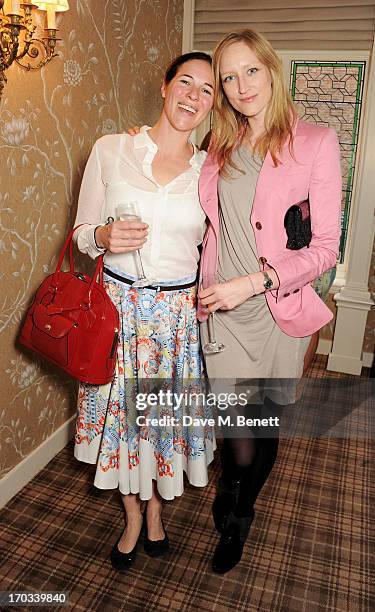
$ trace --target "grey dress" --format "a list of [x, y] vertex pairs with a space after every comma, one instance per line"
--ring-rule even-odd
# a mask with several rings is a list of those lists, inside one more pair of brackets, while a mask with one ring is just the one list
[[[237, 392], [239, 379], [252, 379], [251, 390], [257, 389], [261, 402], [264, 394], [282, 405], [294, 401], [295, 382], [302, 376], [303, 361], [310, 337], [297, 338], [286, 335], [276, 324], [271, 314], [264, 293], [250, 298], [232, 310], [215, 312], [214, 324], [216, 340], [224, 343], [225, 349], [222, 353], [205, 355], [206, 367], [209, 378], [216, 382], [216, 389], [232, 391], [237, 382]], [[230, 179], [220, 177], [218, 185], [219, 200], [220, 238], [218, 275], [221, 282], [260, 270], [254, 234], [250, 221], [250, 216], [257, 180], [261, 166], [261, 161], [254, 158], [248, 148], [242, 147], [233, 154], [233, 161], [240, 170], [230, 169]], [[280, 381], [275, 389], [275, 381], [271, 383], [272, 391], [264, 392], [265, 381], [256, 383], [254, 379], [295, 379]], [[208, 340], [207, 324], [202, 324], [201, 329], [203, 346]]]

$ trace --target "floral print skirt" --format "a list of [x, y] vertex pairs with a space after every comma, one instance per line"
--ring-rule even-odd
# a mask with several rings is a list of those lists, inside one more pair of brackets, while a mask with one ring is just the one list
[[196, 316], [196, 287], [175, 291], [156, 291], [152, 289], [136, 289], [105, 275], [105, 287], [120, 313], [120, 334], [115, 375], [112, 383], [100, 386], [81, 384], [78, 397], [78, 413], [75, 442], [75, 457], [79, 460], [97, 465], [94, 485], [102, 489], [118, 488], [122, 494], [138, 493], [143, 500], [150, 499], [154, 480], [161, 497], [169, 500], [184, 493], [184, 471], [190, 483], [197, 486], [205, 486], [208, 480], [207, 467], [212, 460], [215, 447], [214, 429], [209, 421], [213, 416], [211, 407], [205, 405], [198, 327]]

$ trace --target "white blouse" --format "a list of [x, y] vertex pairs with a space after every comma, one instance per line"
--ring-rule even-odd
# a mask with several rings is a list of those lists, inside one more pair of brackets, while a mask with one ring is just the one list
[[[106, 223], [108, 217], [117, 218], [116, 209], [121, 202], [137, 201], [142, 220], [149, 225], [147, 241], [141, 249], [142, 261], [146, 276], [154, 281], [164, 282], [195, 278], [199, 258], [198, 245], [202, 242], [205, 226], [205, 214], [200, 206], [198, 194], [198, 180], [201, 167], [206, 157], [206, 152], [195, 149], [188, 169], [164, 186], [157, 183], [153, 176], [151, 164], [158, 149], [147, 133], [149, 127], [143, 126], [140, 133], [134, 137], [127, 134], [106, 135], [95, 143], [87, 163], [82, 182], [75, 225], [85, 224], [74, 233], [79, 250], [94, 258], [105, 251], [95, 246], [94, 231], [97, 225]], [[119, 271], [132, 278], [136, 278], [140, 275], [137, 263], [136, 252], [117, 254], [105, 252], [105, 265]]]

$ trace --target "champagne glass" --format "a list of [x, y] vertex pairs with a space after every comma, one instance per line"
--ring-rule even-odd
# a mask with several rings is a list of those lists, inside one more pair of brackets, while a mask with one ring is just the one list
[[[204, 353], [209, 354], [220, 353], [225, 349], [225, 345], [222, 343], [217, 341], [216, 338], [214, 324], [214, 312], [211, 312], [207, 320], [208, 341], [203, 347]], [[201, 285], [202, 289], [206, 289], [211, 286], [220, 282], [219, 278], [217, 274], [208, 274], [202, 276]]]
[[[141, 222], [141, 217], [137, 201], [130, 201], [128, 202], [123, 202], [118, 205], [116, 210], [117, 214], [117, 218], [122, 221], [137, 221]], [[153, 282], [146, 277], [144, 270], [141, 254], [139, 248], [135, 251], [137, 255], [140, 273], [138, 280], [133, 282], [132, 286], [136, 288], [141, 288], [151, 284]]]

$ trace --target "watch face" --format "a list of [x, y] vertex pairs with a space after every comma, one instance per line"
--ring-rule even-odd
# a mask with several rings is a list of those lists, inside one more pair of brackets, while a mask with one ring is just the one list
[[268, 275], [269, 274], [264, 273], [264, 282], [263, 284], [265, 288], [266, 289], [268, 290], [272, 288], [273, 284], [273, 282], [271, 279]]

